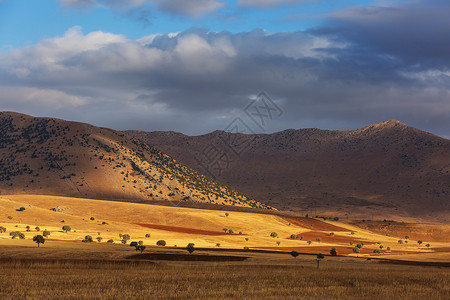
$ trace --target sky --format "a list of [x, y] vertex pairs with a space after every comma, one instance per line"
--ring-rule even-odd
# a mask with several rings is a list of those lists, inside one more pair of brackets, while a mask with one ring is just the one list
[[[132, 129], [149, 131], [171, 130], [193, 135], [226, 129], [238, 119], [252, 132], [273, 132], [291, 128], [354, 129], [394, 118], [409, 125], [450, 139], [450, 2], [442, 0], [271, 0], [49, 0], [0, 0], [0, 110], [19, 112], [36, 116], [54, 117], [122, 130]], [[277, 110], [261, 127], [248, 108], [257, 109], [262, 90]]]

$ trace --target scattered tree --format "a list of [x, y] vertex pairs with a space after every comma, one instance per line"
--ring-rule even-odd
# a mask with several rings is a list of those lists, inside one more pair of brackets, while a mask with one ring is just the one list
[[123, 236], [122, 234], [122, 239], [126, 241], [130, 240], [131, 238], [132, 237], [128, 234], [124, 234]]
[[114, 240], [112, 239], [110, 239], [106, 242], [109, 244], [113, 244], [114, 242]]
[[229, 234], [233, 234], [234, 233], [232, 229], [229, 229], [228, 232]]
[[354, 253], [360, 253], [360, 248], [358, 247], [354, 247], [353, 250]]
[[389, 246], [385, 249], [388, 251], [392, 250], [391, 249]]
[[424, 242], [421, 240], [419, 240], [416, 242], [420, 245]]
[[321, 238], [319, 236], [318, 238], [317, 236], [316, 241], [320, 243], [321, 242]]
[[6, 232], [6, 228], [2, 226], [0, 226], [0, 233], [2, 233]]
[[331, 248], [330, 252], [331, 256], [336, 256], [337, 254], [336, 248], [332, 247], [334, 248]]
[[136, 251], [140, 251], [141, 253], [147, 248], [143, 245], [139, 245], [136, 247]]
[[278, 236], [276, 232], [273, 232], [269, 235], [274, 238]]
[[45, 242], [45, 240], [43, 236], [41, 235], [37, 235], [33, 237], [33, 241], [37, 243], [39, 248], [40, 244], [44, 244]]
[[428, 249], [431, 245], [430, 244], [426, 244], [426, 246]]
[[311, 245], [312, 243], [313, 242], [309, 240], [307, 241], [308, 245]]
[[278, 246], [280, 245], [280, 241], [278, 241], [276, 242]]
[[46, 237], [47, 237], [51, 234], [50, 233], [48, 230], [44, 230], [43, 232], [43, 236]]
[[67, 233], [69, 231], [71, 231], [71, 227], [66, 225], [62, 227], [62, 230]]
[[101, 242], [103, 238], [100, 236], [99, 236], [96, 238], [98, 242]]
[[139, 244], [135, 241], [131, 242], [129, 246], [132, 247], [137, 247], [138, 245]]
[[26, 227], [26, 231], [29, 232], [30, 230], [30, 226], [27, 225]]
[[40, 231], [40, 227], [36, 226], [35, 229], [36, 231]]
[[21, 207], [16, 211], [25, 211], [25, 207]]
[[399, 239], [401, 240], [398, 240], [399, 245], [400, 244], [403, 244], [403, 240]]
[[92, 221], [96, 219], [94, 217], [90, 217], [91, 222]]
[[166, 246], [166, 241], [162, 240], [158, 240], [156, 244], [156, 245], [161, 246]]
[[334, 236], [334, 232], [332, 232], [328, 234], [331, 236]]
[[227, 213], [226, 211], [225, 216], [228, 217], [229, 215], [228, 211]]
[[216, 247], [220, 247], [222, 245], [220, 243], [216, 243]]
[[18, 238], [21, 239], [25, 239], [25, 235], [19, 231], [13, 231], [15, 232], [10, 232], [10, 236], [12, 236], [12, 239]]
[[86, 235], [84, 239], [81, 241], [86, 243], [89, 242], [93, 242], [93, 240], [92, 236], [88, 235]]
[[194, 244], [195, 243], [189, 243], [186, 248], [186, 249], [190, 254], [194, 252], [195, 251]]
[[150, 238], [151, 236], [151, 235], [147, 233], [145, 236], [146, 238]]

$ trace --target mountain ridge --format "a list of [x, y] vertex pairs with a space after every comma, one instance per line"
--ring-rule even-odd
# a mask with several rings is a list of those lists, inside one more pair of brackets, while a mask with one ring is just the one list
[[256, 199], [283, 210], [292, 210], [309, 214], [340, 212], [342, 216], [349, 215], [361, 217], [384, 215], [388, 218], [401, 216], [433, 218], [448, 221], [450, 213], [449, 205], [450, 199], [450, 140], [432, 134], [409, 126], [397, 120], [388, 120], [353, 130], [290, 129], [270, 134], [233, 134], [220, 131], [215, 131], [204, 135], [194, 136], [161, 132], [149, 132], [127, 131], [126, 133], [140, 139], [160, 149], [200, 172], [204, 171], [196, 159], [208, 145], [228, 151], [223, 141], [238, 137], [248, 142], [248, 147], [237, 159], [238, 163], [232, 164], [220, 174], [216, 174], [216, 179], [239, 190]]

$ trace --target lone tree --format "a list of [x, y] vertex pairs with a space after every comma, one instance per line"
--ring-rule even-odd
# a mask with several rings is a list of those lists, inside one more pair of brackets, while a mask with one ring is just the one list
[[196, 244], [192, 243], [189, 243], [186, 248], [186, 249], [190, 254], [194, 252], [195, 250], [194, 245]]
[[62, 230], [67, 233], [69, 231], [71, 231], [71, 227], [67, 225], [66, 225], [62, 227]]
[[317, 263], [317, 267], [319, 270], [320, 263], [320, 259], [321, 261], [324, 257], [324, 255], [322, 254], [318, 254], [316, 259]]
[[45, 238], [41, 235], [37, 235], [33, 237], [33, 241], [37, 243], [39, 248], [40, 244], [44, 244], [45, 242]]
[[336, 256], [337, 254], [336, 248], [333, 247], [330, 251], [331, 256]]

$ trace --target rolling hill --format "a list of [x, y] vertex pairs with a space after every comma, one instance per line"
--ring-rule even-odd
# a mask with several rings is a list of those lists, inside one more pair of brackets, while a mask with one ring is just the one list
[[[246, 135], [217, 131], [202, 136], [188, 136], [174, 132], [150, 132], [128, 131], [128, 135], [138, 138], [197, 170], [213, 176], [219, 181], [247, 194], [257, 200], [282, 210], [290, 210], [298, 212], [355, 218], [413, 218], [448, 222], [450, 214], [450, 141], [405, 125], [398, 121], [392, 120], [371, 125], [357, 130], [337, 131], [313, 129], [287, 130], [271, 134]], [[218, 171], [205, 163], [213, 150], [230, 159]]]
[[151, 200], [171, 201], [173, 205], [189, 202], [197, 202], [263, 208], [267, 206], [251, 199], [225, 186], [178, 162], [155, 148], [148, 145], [121, 132], [80, 123], [48, 118], [37, 118], [17, 113], [0, 112], [0, 191], [2, 195], [27, 194], [53, 195], [139, 202]]

